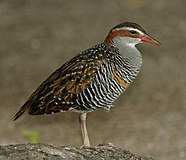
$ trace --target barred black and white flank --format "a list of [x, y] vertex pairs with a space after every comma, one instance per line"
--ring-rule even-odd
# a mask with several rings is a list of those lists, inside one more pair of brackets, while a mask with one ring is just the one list
[[83, 142], [83, 147], [88, 147], [90, 144], [86, 127], [86, 114], [97, 109], [101, 109], [110, 110], [115, 99], [125, 91], [129, 85], [135, 78], [139, 72], [142, 64], [142, 56], [135, 46], [136, 44], [144, 42], [160, 45], [160, 43], [148, 35], [137, 23], [125, 22], [114, 27], [109, 33], [104, 42], [82, 52], [64, 64], [47, 78], [35, 91], [20, 109], [14, 118], [14, 120], [18, 119], [26, 110], [31, 115], [37, 115], [50, 114], [67, 111], [72, 111], [80, 113], [80, 124], [82, 132]]

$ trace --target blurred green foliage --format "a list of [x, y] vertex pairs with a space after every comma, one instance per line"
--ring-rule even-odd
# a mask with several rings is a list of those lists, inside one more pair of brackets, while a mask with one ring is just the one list
[[40, 135], [38, 131], [33, 131], [25, 130], [22, 132], [23, 136], [28, 137], [30, 139], [29, 143], [39, 143], [40, 141]]

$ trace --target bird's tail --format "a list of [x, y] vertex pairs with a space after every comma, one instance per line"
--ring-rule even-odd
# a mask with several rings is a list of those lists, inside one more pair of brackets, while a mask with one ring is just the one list
[[20, 109], [16, 114], [13, 119], [15, 121], [16, 120], [23, 115], [25, 111], [29, 109], [28, 106], [28, 102], [29, 104], [28, 100]]

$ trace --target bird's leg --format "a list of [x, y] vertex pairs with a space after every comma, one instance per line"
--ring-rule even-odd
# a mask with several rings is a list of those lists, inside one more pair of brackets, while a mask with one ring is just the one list
[[81, 148], [84, 147], [90, 147], [90, 143], [87, 131], [86, 124], [86, 117], [87, 113], [80, 113], [79, 117], [79, 121], [81, 129], [83, 141], [83, 146], [82, 144]]

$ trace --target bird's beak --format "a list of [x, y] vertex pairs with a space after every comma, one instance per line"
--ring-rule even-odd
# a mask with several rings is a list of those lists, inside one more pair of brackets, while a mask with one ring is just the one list
[[140, 38], [142, 43], [143, 42], [144, 42], [153, 44], [159, 46], [162, 44], [156, 40], [148, 35], [146, 34], [145, 34]]

